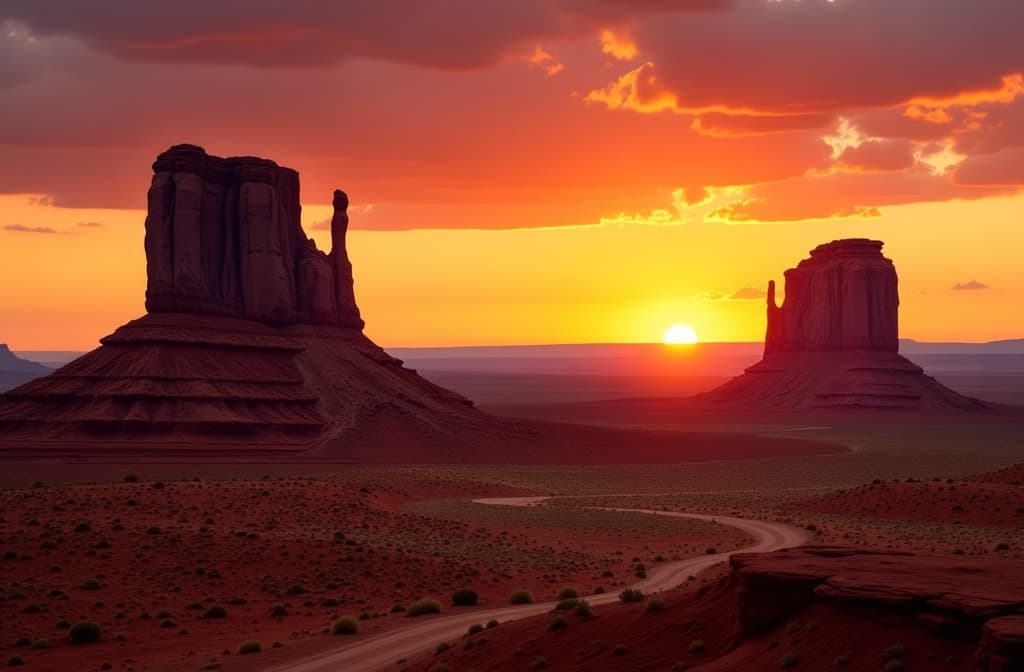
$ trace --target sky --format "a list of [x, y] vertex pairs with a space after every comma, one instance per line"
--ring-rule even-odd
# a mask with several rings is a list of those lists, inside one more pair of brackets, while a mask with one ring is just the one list
[[817, 244], [841, 237], [881, 238], [900, 275], [901, 336], [928, 341], [983, 341], [1024, 336], [1024, 42], [1024, 1], [1004, 0], [354, 0], [179, 0], [173, 3], [6, 0], [0, 5], [0, 337], [15, 349], [84, 349], [145, 310], [144, 217], [152, 160], [173, 143], [197, 143], [214, 155], [262, 155], [301, 172], [304, 228], [326, 250], [332, 190], [342, 188], [351, 196], [349, 246], [366, 333], [384, 346], [658, 341], [672, 323], [690, 324], [704, 341], [755, 341], [764, 337], [764, 288]]

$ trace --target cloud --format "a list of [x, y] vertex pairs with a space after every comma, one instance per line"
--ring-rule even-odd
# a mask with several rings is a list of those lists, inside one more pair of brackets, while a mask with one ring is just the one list
[[99, 228], [104, 226], [104, 224], [100, 222], [90, 221], [84, 222], [77, 222], [75, 226], [86, 228]]
[[748, 0], [737, 4], [735, 10], [641, 22], [630, 32], [650, 62], [647, 96], [671, 101], [675, 110], [728, 112], [767, 115], [792, 115], [895, 106], [906, 102], [935, 107], [978, 102], [1003, 89], [1003, 77], [1024, 70], [1024, 49], [1020, 47], [1019, 27], [1024, 21], [1024, 4], [1016, 0], [979, 0], [967, 3], [960, 0], [886, 0], [771, 2]]
[[731, 300], [752, 300], [761, 299], [766, 297], [766, 291], [751, 287], [743, 287], [730, 294], [728, 298]]
[[985, 186], [1001, 186], [1012, 188], [1024, 185], [1024, 146], [1001, 150], [997, 152], [967, 157], [956, 168], [953, 175], [954, 182], [959, 185], [984, 187]]
[[951, 287], [952, 290], [962, 291], [981, 290], [985, 290], [990, 288], [989, 286], [973, 279], [966, 282], [958, 283]]
[[2, 228], [7, 231], [24, 233], [45, 234], [57, 234], [63, 233], [51, 227], [36, 227], [17, 224], [10, 225], [4, 225]]
[[330, 231], [332, 218], [328, 218], [314, 223], [309, 227], [310, 230], [315, 231]]
[[868, 140], [857, 146], [851, 146], [842, 151], [837, 160], [838, 164], [847, 168], [866, 171], [899, 171], [909, 169], [915, 164], [914, 145], [906, 140], [896, 140], [882, 139], [880, 140]]
[[167, 63], [191, 63], [304, 68], [328, 67], [356, 59], [369, 59], [448, 70], [489, 69], [529, 45], [550, 40], [578, 40], [651, 16], [723, 11], [733, 6], [736, 0], [650, 0], [629, 3], [611, 0], [447, 0], [440, 5], [416, 0], [356, 0], [345, 2], [305, 0], [289, 3], [260, 0], [254, 2], [182, 0], [172, 3], [141, 3], [134, 0], [109, 0], [100, 7], [88, 6], [76, 0], [5, 0], [0, 17], [17, 21], [39, 36], [72, 36], [122, 60]]

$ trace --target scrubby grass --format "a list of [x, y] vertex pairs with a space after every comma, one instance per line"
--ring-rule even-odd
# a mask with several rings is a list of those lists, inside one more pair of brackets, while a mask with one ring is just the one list
[[428, 598], [423, 598], [409, 605], [406, 610], [407, 617], [416, 617], [431, 614], [441, 613], [442, 609], [440, 602], [436, 600]]
[[332, 634], [337, 635], [354, 635], [359, 633], [360, 628], [359, 621], [351, 615], [346, 614], [335, 620], [332, 626]]
[[454, 591], [451, 598], [451, 602], [453, 606], [474, 606], [478, 603], [479, 597], [478, 593], [471, 588], [466, 587]]
[[102, 634], [102, 629], [98, 624], [92, 621], [84, 620], [76, 623], [69, 628], [69, 635], [73, 643], [78, 644], [88, 644], [98, 642]]
[[262, 646], [260, 642], [255, 640], [247, 640], [240, 644], [237, 651], [239, 655], [243, 655], [259, 653], [262, 651]]
[[528, 590], [524, 589], [520, 589], [513, 592], [510, 597], [509, 603], [514, 605], [531, 604], [533, 601], [532, 593]]

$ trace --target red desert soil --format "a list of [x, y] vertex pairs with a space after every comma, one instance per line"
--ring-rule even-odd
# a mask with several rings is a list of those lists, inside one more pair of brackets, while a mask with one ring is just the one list
[[[664, 610], [648, 612], [645, 603], [609, 605], [595, 610], [592, 618], [580, 619], [571, 612], [565, 613], [566, 629], [549, 632], [550, 615], [502, 625], [467, 638], [439, 656], [428, 655], [408, 668], [412, 672], [430, 672], [442, 661], [455, 671], [502, 672], [509, 670], [551, 669], [584, 672], [600, 669], [622, 672], [657, 672], [694, 669], [725, 672], [782, 670], [782, 658], [789, 652], [797, 656], [800, 670], [844, 669], [859, 672], [876, 672], [884, 667], [886, 647], [903, 644], [909, 669], [958, 669], [951, 661], [968, 661], [976, 646], [969, 642], [939, 637], [911, 624], [878, 621], [868, 615], [817, 603], [805, 607], [792, 620], [785, 620], [741, 643], [736, 622], [735, 586], [727, 577], [714, 582], [705, 592], [674, 591], [663, 594]], [[837, 669], [835, 660], [841, 656], [848, 657], [848, 665]], [[910, 666], [919, 661], [922, 667]]]
[[1024, 467], [1017, 465], [1000, 471], [960, 480], [888, 482], [881, 481], [798, 503], [799, 508], [804, 510], [876, 518], [897, 519], [990, 527], [1024, 528]]
[[564, 629], [549, 630], [552, 615], [539, 616], [469, 635], [439, 655], [426, 654], [408, 669], [427, 672], [442, 662], [452, 669], [488, 672], [523, 669], [647, 671], [696, 669], [719, 672], [789, 669], [878, 671], [964, 669], [997, 670], [1008, 658], [1018, 664], [1024, 619], [1012, 615], [1024, 602], [1024, 576], [1020, 564], [1005, 560], [972, 559], [953, 566], [947, 557], [830, 547], [809, 547], [765, 554], [743, 554], [733, 557], [731, 574], [696, 592], [671, 591], [663, 594], [664, 609], [650, 611], [643, 603], [606, 605], [586, 619], [566, 611]]
[[[145, 482], [0, 491], [0, 620], [2, 660], [20, 655], [33, 670], [99, 669], [107, 661], [119, 669], [194, 670], [213, 657], [233, 659], [239, 643], [255, 638], [267, 649], [279, 641], [286, 648], [337, 646], [337, 637], [318, 637], [341, 613], [364, 617], [361, 630], [367, 634], [410, 623], [401, 613], [390, 614], [392, 606], [429, 596], [446, 603], [453, 590], [471, 584], [485, 604], [505, 604], [513, 590], [526, 586], [539, 598], [550, 599], [559, 586], [576, 585], [586, 590], [633, 580], [632, 566], [638, 558], [655, 565], [655, 552], [703, 552], [704, 547], [736, 548], [746, 543], [741, 533], [698, 521], [618, 517], [607, 521], [604, 533], [583, 526], [596, 524], [579, 512], [555, 510], [517, 517], [494, 506], [492, 517], [476, 523], [457, 509], [446, 515], [446, 505], [432, 505], [427, 515], [406, 506], [416, 500], [438, 499], [454, 502], [475, 497], [527, 494], [514, 488], [422, 478], [344, 482], [302, 479], [272, 480]], [[91, 646], [71, 645], [67, 627], [85, 617], [103, 627], [102, 641]], [[216, 618], [212, 607], [224, 607], [227, 618]]]

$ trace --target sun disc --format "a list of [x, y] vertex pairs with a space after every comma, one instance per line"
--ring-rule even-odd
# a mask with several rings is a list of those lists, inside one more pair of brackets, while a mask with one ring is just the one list
[[696, 331], [688, 325], [682, 324], [676, 324], [671, 326], [664, 332], [663, 339], [665, 344], [673, 345], [694, 344], [698, 342], [698, 337]]

